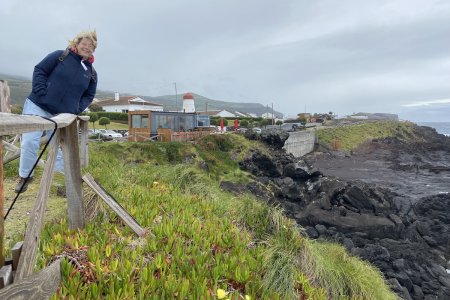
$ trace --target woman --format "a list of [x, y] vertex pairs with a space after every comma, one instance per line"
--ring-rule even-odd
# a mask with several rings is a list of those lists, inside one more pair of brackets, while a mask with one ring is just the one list
[[[97, 84], [97, 75], [93, 66], [94, 58], [93, 54], [97, 46], [97, 37], [95, 31], [80, 32], [74, 39], [70, 40], [66, 50], [57, 50], [47, 55], [34, 69], [31, 92], [24, 104], [23, 115], [38, 115], [48, 117], [52, 117], [57, 114], [62, 113], [80, 114], [89, 106], [95, 96]], [[16, 193], [25, 191], [32, 178], [31, 170], [37, 158], [42, 132], [38, 131], [22, 134], [19, 173], [20, 179], [15, 189]], [[63, 172], [62, 152], [59, 148], [57, 161], [55, 167], [56, 171]], [[50, 136], [50, 130], [46, 134]], [[29, 176], [29, 180], [24, 180]]]

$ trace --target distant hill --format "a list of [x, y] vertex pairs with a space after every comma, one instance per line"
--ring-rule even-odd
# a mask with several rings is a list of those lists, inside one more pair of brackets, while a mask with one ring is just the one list
[[[196, 110], [199, 111], [226, 110], [231, 112], [238, 111], [244, 113], [253, 113], [259, 116], [265, 113], [272, 113], [271, 108], [258, 103], [254, 103], [230, 102], [222, 100], [215, 100], [194, 93], [190, 93], [194, 96]], [[31, 79], [22, 77], [4, 74], [0, 74], [0, 78], [7, 81], [10, 88], [11, 98], [11, 104], [22, 105], [29, 94], [31, 90]], [[163, 104], [165, 110], [175, 110], [175, 108], [182, 109], [183, 94], [177, 95], [149, 96], [138, 95], [142, 98], [149, 101]], [[97, 90], [96, 98], [101, 99], [114, 97], [114, 92]], [[274, 115], [278, 117], [283, 117], [282, 113], [274, 111]], [[131, 96], [134, 94], [130, 94], [120, 94], [123, 96]]]
[[[244, 113], [253, 113], [259, 116], [265, 113], [272, 113], [271, 107], [267, 107], [259, 103], [243, 103], [231, 102], [220, 100], [216, 100], [205, 97], [194, 93], [190, 93], [194, 96], [195, 106], [197, 111], [202, 111], [225, 110], [232, 112], [236, 111]], [[183, 93], [178, 95], [167, 95], [154, 97], [140, 96], [144, 99], [149, 101], [158, 103], [163, 104], [165, 109], [171, 110], [175, 110], [175, 108], [182, 109]], [[274, 111], [274, 115], [281, 118], [284, 116], [281, 112]]]

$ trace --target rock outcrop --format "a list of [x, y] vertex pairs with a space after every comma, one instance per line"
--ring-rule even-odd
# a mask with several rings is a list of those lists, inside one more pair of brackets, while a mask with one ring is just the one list
[[[450, 274], [448, 274], [450, 254], [450, 193], [442, 193], [420, 198], [413, 201], [406, 196], [384, 187], [360, 181], [347, 181], [334, 177], [327, 177], [315, 169], [307, 162], [287, 154], [279, 146], [276, 138], [271, 136], [269, 145], [273, 147], [270, 156], [255, 150], [240, 163], [240, 167], [255, 176], [256, 181], [245, 185], [222, 181], [222, 188], [235, 193], [249, 192], [264, 200], [281, 204], [288, 216], [296, 220], [310, 237], [331, 240], [341, 243], [353, 254], [372, 263], [383, 272], [394, 291], [406, 299], [450, 299]], [[390, 147], [396, 147], [390, 138], [386, 140]], [[430, 139], [436, 140], [436, 136], [431, 134]]]

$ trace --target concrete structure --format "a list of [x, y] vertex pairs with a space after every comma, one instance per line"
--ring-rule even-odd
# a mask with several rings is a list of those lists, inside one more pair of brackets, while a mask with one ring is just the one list
[[296, 157], [300, 157], [304, 155], [313, 151], [316, 139], [316, 130], [307, 130], [305, 131], [289, 132], [289, 138], [286, 140], [284, 148], [287, 152], [292, 154]]
[[157, 111], [163, 111], [163, 104], [153, 103], [145, 100], [139, 97], [134, 96], [120, 97], [118, 93], [116, 93], [114, 99], [107, 99], [100, 101], [94, 103], [102, 107], [104, 111], [109, 112], [118, 112], [127, 113], [130, 111], [146, 110]]
[[186, 93], [183, 97], [183, 103], [182, 112], [187, 113], [195, 113], [195, 109], [194, 98], [192, 94], [190, 93]]

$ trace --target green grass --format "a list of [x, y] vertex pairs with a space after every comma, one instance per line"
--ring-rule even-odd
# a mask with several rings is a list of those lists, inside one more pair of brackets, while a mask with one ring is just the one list
[[[280, 209], [259, 201], [250, 195], [236, 197], [219, 189], [219, 180], [248, 181], [253, 178], [239, 170], [238, 162], [252, 149], [263, 145], [248, 141], [237, 135], [211, 136], [194, 145], [187, 143], [90, 143], [90, 165], [82, 172], [89, 172], [149, 233], [140, 239], [113, 213], [99, 202], [97, 216], [89, 222], [84, 230], [69, 231], [66, 219], [46, 224], [42, 233], [36, 270], [47, 265], [52, 256], [63, 254], [76, 257], [85, 268], [80, 271], [66, 261], [62, 265], [63, 282], [54, 299], [66, 298], [85, 299], [216, 299], [219, 288], [229, 292], [227, 299], [242, 299], [247, 295], [254, 299], [327, 299], [336, 297], [360, 299], [394, 299], [393, 295], [387, 288], [380, 274], [367, 264], [343, 252], [334, 261], [325, 249], [334, 250], [334, 244], [312, 242], [304, 237], [295, 222], [285, 217]], [[199, 161], [207, 161], [208, 171], [201, 170], [198, 166]], [[85, 196], [91, 202], [96, 200], [94, 194], [85, 192]], [[344, 270], [336, 275], [327, 269]]]
[[302, 269], [308, 278], [317, 285], [327, 287], [332, 299], [399, 299], [396, 295], [391, 292], [384, 282], [380, 271], [368, 263], [351, 256], [346, 251], [341, 245], [330, 243], [305, 240], [305, 251], [303, 251], [301, 261]]
[[369, 122], [355, 125], [351, 125], [335, 128], [325, 128], [317, 131], [319, 142], [326, 145], [331, 146], [333, 140], [339, 140], [341, 144], [342, 149], [350, 150], [354, 149], [365, 142], [377, 138], [382, 138], [395, 136], [399, 136], [405, 140], [414, 139], [413, 127], [413, 123], [406, 122], [386, 121], [380, 121], [378, 122]]
[[[123, 123], [113, 122], [111, 121], [106, 127], [111, 130], [128, 130], [129, 128], [128, 124], [127, 123]], [[105, 129], [105, 126], [103, 125], [99, 125], [97, 120], [95, 123], [95, 129]], [[89, 129], [94, 129], [93, 123], [91, 122], [89, 122]]]

